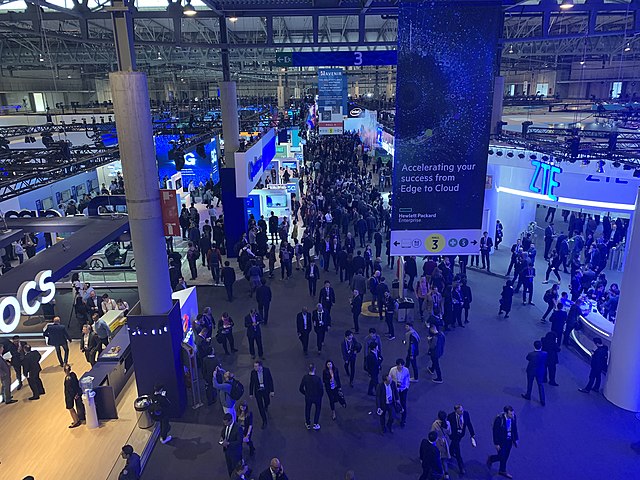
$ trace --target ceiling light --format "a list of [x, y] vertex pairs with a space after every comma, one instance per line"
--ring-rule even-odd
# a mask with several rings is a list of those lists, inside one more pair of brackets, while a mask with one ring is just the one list
[[190, 2], [192, 0], [187, 0], [186, 4], [183, 8], [183, 14], [186, 16], [194, 16], [198, 13], [197, 12]]
[[634, 169], [633, 176], [635, 178], [640, 178], [640, 169], [636, 169], [635, 171]]
[[511, 54], [515, 53], [514, 52], [513, 45], [510, 45], [508, 53]]
[[584, 59], [580, 61], [580, 65], [584, 66], [585, 64], [585, 60]]
[[630, 41], [629, 43], [628, 41], [624, 49], [624, 52], [628, 52], [631, 51]]
[[568, 10], [574, 7], [574, 3], [573, 0], [562, 0], [562, 2], [560, 5], [560, 9], [564, 10]]
[[39, 60], [40, 62], [44, 62], [45, 60], [42, 54], [39, 55]]
[[238, 21], [238, 17], [232, 16], [228, 18], [230, 22], [234, 23]]

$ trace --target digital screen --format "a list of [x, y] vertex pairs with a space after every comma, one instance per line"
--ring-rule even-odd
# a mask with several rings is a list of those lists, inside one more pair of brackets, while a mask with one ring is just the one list
[[[217, 138], [212, 138], [210, 142], [202, 144], [185, 151], [180, 150], [178, 146], [181, 137], [174, 135], [157, 135], [155, 139], [157, 164], [158, 163], [159, 178], [170, 177], [178, 171], [176, 167], [176, 157], [181, 156], [184, 164], [180, 171], [182, 175], [182, 185], [186, 192], [191, 182], [197, 187], [201, 181], [204, 185], [211, 178], [215, 184], [219, 183], [219, 171]], [[183, 139], [190, 138], [187, 134]]]
[[52, 197], [49, 197], [42, 199], [42, 205], [44, 210], [52, 209], [54, 207], [54, 203]]
[[71, 199], [71, 193], [69, 189], [61, 191], [61, 195], [62, 201], [66, 202], [67, 201]]
[[287, 196], [285, 195], [267, 195], [266, 198], [266, 203], [268, 208], [277, 207], [287, 207]]

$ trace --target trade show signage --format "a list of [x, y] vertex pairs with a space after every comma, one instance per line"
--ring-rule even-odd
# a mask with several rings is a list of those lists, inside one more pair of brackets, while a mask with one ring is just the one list
[[328, 52], [289, 52], [276, 54], [276, 67], [282, 67], [321, 66], [358, 66], [381, 65], [395, 65], [397, 62], [397, 52], [394, 50], [385, 50], [381, 51], [362, 51]]
[[245, 152], [237, 152], [234, 154], [235, 164], [236, 198], [246, 198], [258, 182], [264, 171], [275, 157], [276, 153], [276, 133], [275, 129], [271, 129]]
[[177, 194], [175, 190], [165, 189], [161, 189], [160, 193], [162, 213], [162, 217], [165, 237], [180, 235], [180, 229]]
[[[0, 332], [5, 334], [12, 333], [19, 325], [20, 317], [22, 311], [26, 315], [35, 315], [38, 311], [41, 305], [52, 301], [56, 293], [55, 284], [52, 280], [51, 282], [52, 270], [45, 270], [40, 272], [36, 275], [35, 280], [23, 282], [19, 288], [16, 296], [7, 296], [0, 299]], [[30, 296], [44, 294], [40, 299], [30, 302]]]
[[343, 122], [347, 107], [347, 89], [346, 78], [344, 70], [340, 68], [323, 68], [318, 70], [318, 93], [319, 135], [336, 134], [342, 134], [344, 130]]
[[480, 2], [453, 2], [441, 0], [400, 3], [398, 26], [398, 52], [394, 174], [391, 230], [391, 255], [460, 254], [474, 254], [479, 252], [478, 241], [482, 232], [482, 219], [492, 103], [492, 92], [498, 40], [501, 33], [501, 2], [492, 0]]
[[546, 196], [553, 201], [557, 201], [558, 197], [554, 194], [555, 188], [561, 184], [556, 180], [555, 175], [562, 173], [562, 168], [543, 162], [536, 160], [531, 161], [531, 163], [535, 168], [529, 187], [529, 190], [535, 193], [540, 193]]

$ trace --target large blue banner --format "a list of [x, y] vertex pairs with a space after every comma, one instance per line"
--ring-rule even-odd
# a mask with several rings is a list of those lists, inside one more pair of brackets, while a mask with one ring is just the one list
[[399, 7], [396, 127], [392, 215], [391, 255], [458, 254], [477, 253], [481, 232], [494, 77], [502, 15], [500, 1], [457, 1], [431, 0], [422, 2], [404, 3]]
[[[187, 191], [191, 181], [196, 188], [201, 182], [205, 184], [211, 178], [214, 184], [218, 183], [220, 179], [218, 160], [218, 153], [217, 138], [212, 138], [210, 142], [202, 144], [185, 151], [179, 148], [180, 136], [176, 135], [158, 135], [154, 137], [158, 169], [160, 178], [170, 177], [177, 172], [176, 162], [183, 164], [181, 169], [183, 189]], [[190, 137], [193, 135], [184, 135], [183, 140]]]

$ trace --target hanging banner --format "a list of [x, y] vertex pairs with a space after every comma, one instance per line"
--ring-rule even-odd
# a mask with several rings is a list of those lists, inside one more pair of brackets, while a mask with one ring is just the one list
[[331, 134], [333, 135], [342, 134], [344, 130], [343, 121], [347, 103], [347, 87], [346, 76], [343, 69], [339, 68], [322, 68], [318, 70], [318, 99], [319, 135], [326, 135]]
[[395, 130], [395, 151], [391, 233], [391, 255], [464, 254], [478, 254], [478, 241], [482, 233], [482, 219], [492, 103], [493, 80], [502, 18], [501, 1], [457, 1], [431, 0], [422, 2], [402, 3], [399, 9], [396, 125]]

